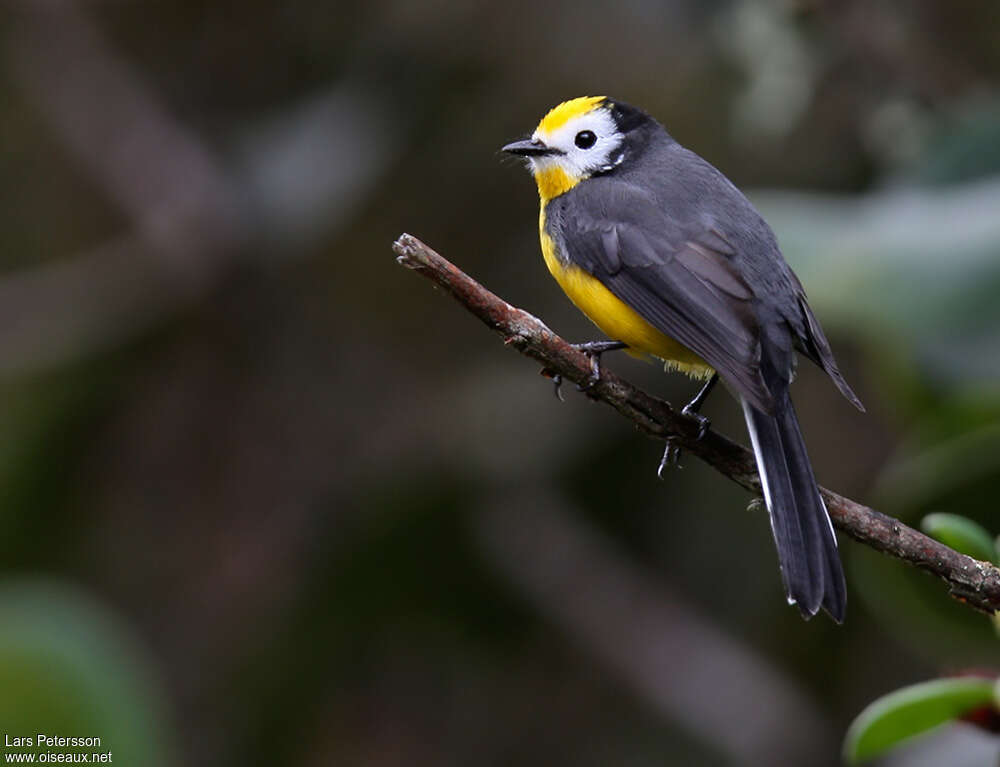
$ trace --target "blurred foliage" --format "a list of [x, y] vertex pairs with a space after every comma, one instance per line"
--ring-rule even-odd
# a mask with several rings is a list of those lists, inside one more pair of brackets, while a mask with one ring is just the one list
[[852, 723], [845, 738], [844, 749], [845, 759], [853, 764], [869, 761], [908, 739], [949, 722], [957, 720], [982, 707], [993, 707], [996, 682], [993, 678], [962, 677], [936, 680], [909, 686], [879, 698], [864, 709]]
[[[1000, 57], [993, 6], [966, 2], [783, 2], [760, 0], [595, 3], [169, 2], [13, 3], [0, 9], [5, 65], [0, 83], [0, 499], [0, 568], [13, 584], [43, 574], [51, 585], [4, 591], [0, 620], [18, 654], [0, 657], [0, 729], [22, 726], [92, 728], [123, 754], [140, 742], [136, 763], [225, 764], [704, 764], [751, 763], [837, 764], [839, 737], [857, 710], [883, 692], [969, 664], [997, 667], [998, 641], [987, 621], [949, 599], [937, 581], [844, 540], [851, 603], [845, 627], [803, 622], [784, 603], [765, 517], [741, 511], [748, 498], [695, 463], [658, 483], [654, 470], [661, 448], [578, 396], [560, 405], [529, 363], [505, 351], [476, 322], [394, 264], [388, 245], [404, 229], [420, 236], [498, 293], [576, 341], [595, 334], [547, 276], [538, 254], [535, 193], [529, 179], [496, 151], [560, 99], [602, 92], [643, 106], [748, 192], [774, 227], [869, 414], [854, 414], [817, 370], [804, 364], [793, 392], [820, 481], [913, 525], [930, 513], [962, 516], [989, 530], [1000, 530], [1000, 301]], [[531, 558], [482, 532], [483, 511], [516, 490], [530, 499], [503, 509], [511, 532], [535, 527], [555, 498], [573, 510], [564, 517], [615, 554], [610, 572], [581, 568], [568, 595], [543, 597], [571, 549], [555, 528]], [[650, 390], [679, 402], [691, 398], [692, 382], [622, 356], [607, 363]], [[719, 690], [744, 706], [757, 748], [800, 748], [770, 760], [709, 714]], [[612, 621], [649, 582], [673, 598], [650, 599], [678, 623], [666, 638], [647, 615]], [[738, 410], [721, 394], [707, 405], [715, 429], [742, 436]], [[780, 723], [763, 718], [769, 711], [796, 711]], [[713, 667], [743, 670], [713, 680]]]
[[[851, 763], [867, 762], [911, 739], [946, 723], [962, 720], [979, 724], [988, 730], [995, 730], [1000, 719], [1000, 707], [996, 699], [996, 678], [972, 675], [931, 681], [906, 687], [882, 696], [867, 706], [852, 723], [845, 737], [844, 756]], [[924, 517], [919, 526], [925, 533], [954, 549], [977, 559], [995, 563], [999, 558], [994, 537], [980, 524], [958, 514], [934, 513]], [[908, 625], [916, 640], [940, 645], [940, 651], [956, 657], [961, 639], [954, 635], [955, 627], [942, 622], [939, 616], [930, 614], [922, 604], [906, 604], [913, 599], [900, 580], [896, 586], [900, 603], [895, 606], [900, 625]], [[927, 475], [961, 475], [965, 466], [974, 462], [971, 455], [964, 460], [950, 460], [948, 471], [934, 471], [929, 466], [917, 471], [900, 471], [893, 480], [902, 488]], [[970, 646], [965, 660], [972, 664], [975, 657], [981, 657], [984, 663], [994, 663], [995, 653], [984, 647]], [[1000, 618], [996, 615], [991, 618], [995, 629], [1000, 628]]]
[[[21, 580], [0, 586], [0, 717], [6, 739], [31, 737], [33, 747], [8, 749], [13, 753], [40, 754], [50, 752], [86, 755], [111, 752], [112, 763], [159, 765], [173, 763], [162, 690], [151, 657], [119, 619], [78, 591], [55, 582]], [[100, 739], [100, 746], [64, 748], [35, 742], [36, 734]]]
[[922, 520], [921, 529], [930, 536], [956, 550], [983, 561], [996, 562], [998, 557], [993, 537], [980, 524], [959, 515], [938, 513], [929, 515]]

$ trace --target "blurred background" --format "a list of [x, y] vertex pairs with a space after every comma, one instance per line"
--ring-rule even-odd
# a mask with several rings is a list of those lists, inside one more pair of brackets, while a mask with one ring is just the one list
[[[958, 512], [1000, 531], [1000, 18], [993, 2], [817, 0], [466, 2], [7, 0], [0, 13], [0, 731], [100, 737], [118, 765], [837, 765], [844, 728], [868, 701], [901, 685], [957, 669], [997, 667], [1000, 644], [988, 620], [949, 600], [943, 585], [841, 537], [851, 602], [843, 628], [822, 617], [805, 624], [785, 603], [767, 522], [746, 493], [692, 459], [660, 483], [654, 474], [662, 446], [568, 387], [561, 405], [538, 370], [426, 281], [396, 265], [389, 245], [403, 230], [416, 234], [503, 297], [573, 341], [598, 337], [548, 277], [538, 251], [534, 183], [497, 148], [527, 132], [559, 100], [602, 93], [642, 106], [747, 191], [774, 228], [868, 413], [859, 415], [815, 368], [803, 365], [794, 394], [820, 482], [915, 525], [928, 511]], [[984, 734], [954, 727], [895, 754], [885, 765], [995, 764], [998, 747]], [[611, 368], [677, 404], [688, 400], [697, 386], [625, 355], [611, 355]], [[736, 406], [720, 394], [705, 409], [716, 429], [747, 442]]]

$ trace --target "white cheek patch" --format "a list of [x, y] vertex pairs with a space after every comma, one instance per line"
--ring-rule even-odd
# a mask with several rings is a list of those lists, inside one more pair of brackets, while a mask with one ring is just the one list
[[[532, 159], [534, 169], [542, 171], [558, 167], [573, 178], [580, 179], [601, 171], [610, 170], [623, 161], [624, 153], [620, 151], [623, 137], [607, 109], [598, 109], [570, 120], [555, 131], [544, 133], [536, 131], [533, 137], [561, 153]], [[575, 145], [576, 134], [588, 130], [593, 132], [597, 138], [591, 147], [584, 149]]]

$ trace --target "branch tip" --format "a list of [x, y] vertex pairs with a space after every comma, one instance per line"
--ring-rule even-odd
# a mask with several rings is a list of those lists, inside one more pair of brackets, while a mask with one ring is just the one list
[[421, 258], [421, 248], [426, 249], [426, 246], [417, 239], [407, 233], [402, 233], [394, 242], [392, 246], [393, 251], [397, 254], [396, 262], [408, 268], [414, 269], [420, 266], [426, 265], [426, 259]]

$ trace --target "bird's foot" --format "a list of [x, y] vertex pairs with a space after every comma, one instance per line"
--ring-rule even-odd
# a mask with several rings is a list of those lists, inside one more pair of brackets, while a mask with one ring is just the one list
[[577, 387], [579, 391], [585, 392], [589, 390], [600, 381], [601, 373], [601, 355], [606, 352], [628, 348], [626, 343], [618, 341], [594, 341], [571, 345], [588, 356], [591, 361], [591, 375], [586, 383]]
[[[657, 469], [657, 477], [663, 481], [665, 469], [672, 468], [683, 469], [680, 461], [682, 450], [676, 443], [677, 437], [671, 436], [666, 438], [666, 446], [662, 457]], [[683, 408], [681, 412], [697, 421], [699, 429], [694, 441], [700, 441], [708, 431], [711, 423], [709, 418], [698, 413], [689, 405]]]
[[[696, 395], [694, 399], [682, 408], [681, 413], [686, 416], [695, 420], [698, 425], [698, 432], [695, 441], [699, 441], [704, 438], [710, 427], [710, 419], [703, 415], [699, 411], [705, 400], [717, 382], [718, 377], [715, 373]], [[677, 437], [671, 436], [666, 438], [666, 446], [662, 457], [657, 469], [657, 475], [659, 479], [664, 480], [664, 473], [667, 468], [683, 468], [680, 463], [681, 449], [676, 443]]]
[[693, 419], [697, 422], [699, 429], [695, 441], [701, 441], [711, 426], [711, 422], [709, 418], [701, 414], [689, 404], [684, 407], [681, 412], [686, 416]]
[[[591, 374], [586, 383], [577, 386], [577, 390], [583, 392], [589, 391], [601, 379], [601, 356], [604, 352], [628, 348], [625, 343], [617, 341], [593, 341], [577, 344], [570, 344], [574, 348], [588, 356], [591, 361]], [[554, 394], [560, 401], [564, 401], [561, 389], [563, 381], [562, 376], [548, 368], [541, 370], [541, 374], [551, 378], [554, 384]]]

